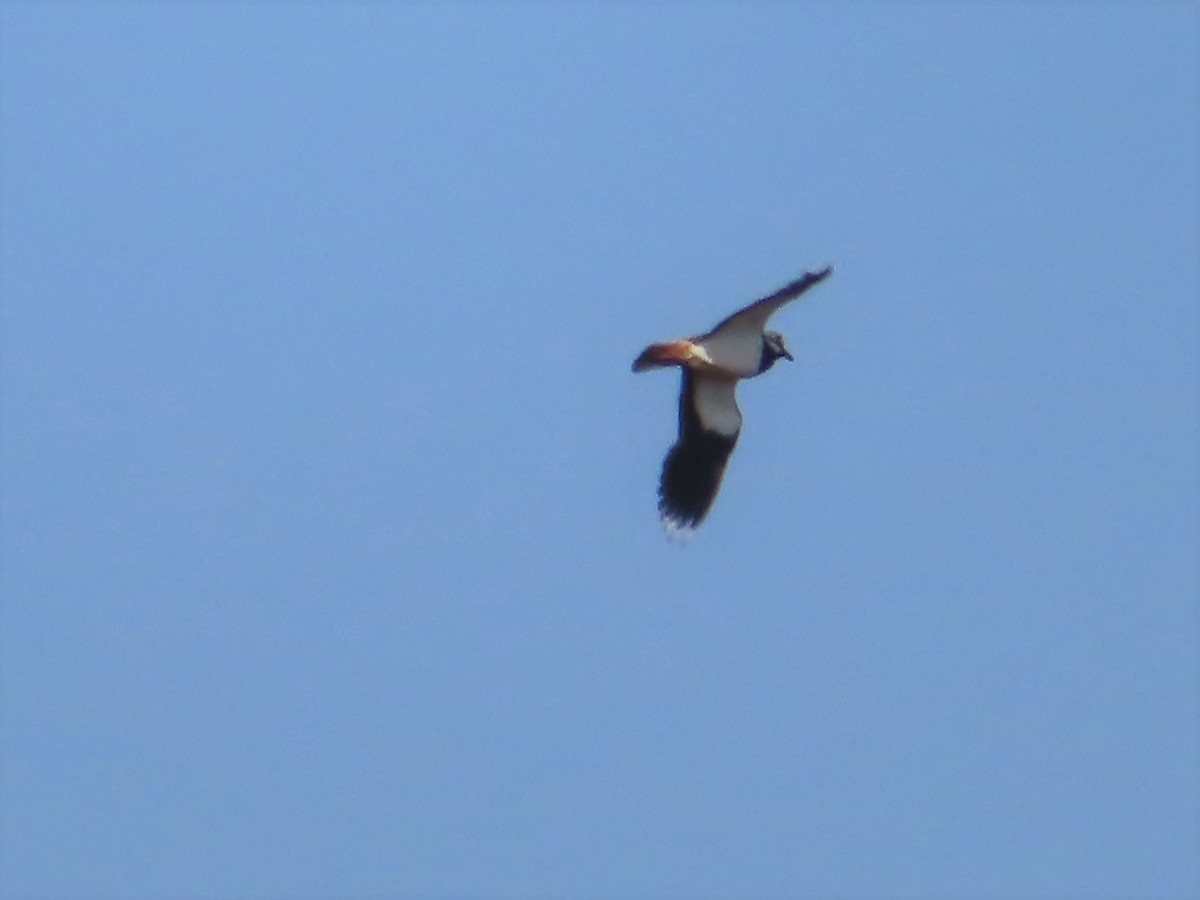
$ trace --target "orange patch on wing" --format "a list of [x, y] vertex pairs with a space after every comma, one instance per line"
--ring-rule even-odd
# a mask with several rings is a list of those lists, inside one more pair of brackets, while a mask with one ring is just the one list
[[696, 350], [690, 341], [682, 340], [670, 343], [652, 345], [642, 352], [634, 363], [633, 367], [634, 371], [643, 371], [647, 369], [657, 367], [686, 366]]

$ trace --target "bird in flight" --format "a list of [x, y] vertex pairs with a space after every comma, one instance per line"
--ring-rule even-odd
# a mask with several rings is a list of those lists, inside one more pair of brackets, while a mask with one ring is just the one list
[[769, 318], [785, 304], [797, 298], [833, 274], [831, 266], [816, 272], [809, 272], [779, 290], [730, 315], [705, 334], [688, 339], [648, 346], [633, 363], [634, 373], [657, 368], [680, 367], [683, 375], [679, 405], [679, 436], [664, 460], [658, 491], [658, 508], [664, 525], [671, 531], [691, 531], [700, 525], [711, 508], [720, 487], [728, 458], [738, 440], [743, 419], [736, 397], [737, 382], [763, 374], [781, 357], [794, 361], [780, 333], [764, 330]]

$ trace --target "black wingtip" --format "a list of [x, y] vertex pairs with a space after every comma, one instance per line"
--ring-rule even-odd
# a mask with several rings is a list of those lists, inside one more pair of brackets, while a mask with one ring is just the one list
[[833, 265], [828, 265], [822, 269], [810, 272], [806, 272], [800, 279], [793, 283], [796, 286], [802, 286], [807, 287], [815, 285], [825, 280], [833, 274], [834, 270]]
[[791, 282], [768, 297], [766, 300], [787, 300], [794, 299], [805, 293], [810, 289], [825, 280], [833, 274], [834, 270], [832, 266], [827, 266], [822, 269], [808, 272]]
[[722, 482], [727, 461], [737, 441], [737, 436], [728, 436], [698, 429], [686, 433], [672, 447], [664, 460], [658, 491], [658, 511], [665, 527], [670, 531], [694, 530], [701, 525], [712, 508]]

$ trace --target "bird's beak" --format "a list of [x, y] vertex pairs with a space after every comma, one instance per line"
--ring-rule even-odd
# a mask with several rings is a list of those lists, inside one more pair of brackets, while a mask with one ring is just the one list
[[785, 349], [781, 349], [781, 355], [785, 358], [790, 362], [794, 362], [794, 358], [792, 354]]

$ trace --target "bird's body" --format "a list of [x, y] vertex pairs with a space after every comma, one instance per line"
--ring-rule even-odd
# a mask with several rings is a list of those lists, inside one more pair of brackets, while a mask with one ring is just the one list
[[831, 267], [815, 273], [809, 273], [778, 291], [732, 314], [703, 336], [648, 347], [632, 365], [635, 372], [664, 367], [680, 366], [683, 372], [679, 414], [679, 437], [666, 456], [659, 487], [659, 509], [665, 525], [673, 529], [694, 529], [708, 513], [720, 487], [728, 457], [737, 443], [743, 419], [736, 397], [737, 381], [755, 377], [767, 371], [780, 357], [793, 360], [780, 334], [764, 330], [769, 317], [777, 310], [832, 274]]

